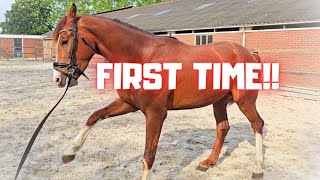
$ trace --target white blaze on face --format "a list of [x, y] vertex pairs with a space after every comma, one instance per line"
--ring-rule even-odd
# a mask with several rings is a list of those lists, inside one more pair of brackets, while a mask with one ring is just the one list
[[[66, 76], [61, 74], [61, 73], [54, 69], [53, 74], [53, 81], [56, 86], [61, 88], [65, 86], [66, 84], [67, 77]], [[60, 41], [60, 35], [59, 35], [56, 47], [56, 62], [59, 62], [59, 56], [58, 52], [59, 54], [59, 49], [58, 49]], [[76, 79], [72, 79], [69, 86], [70, 87], [77, 85], [78, 83]]]
[[[53, 81], [56, 86], [60, 87], [62, 82], [62, 74], [54, 69], [53, 74]], [[59, 50], [58, 52], [58, 47], [60, 39], [60, 35], [59, 35], [56, 47], [56, 62], [58, 62], [58, 56], [59, 58], [58, 54]]]

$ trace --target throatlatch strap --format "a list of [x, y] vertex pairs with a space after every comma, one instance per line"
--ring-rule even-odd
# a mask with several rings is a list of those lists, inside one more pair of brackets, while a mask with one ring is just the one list
[[38, 135], [44, 124], [53, 111], [58, 105], [64, 97], [68, 89], [71, 82], [72, 77], [68, 77], [68, 81], [67, 86], [64, 93], [57, 103], [54, 106], [47, 114], [44, 118], [40, 123], [35, 131], [32, 136], [25, 150], [21, 159], [14, 179], [16, 180], [19, 174], [26, 159]]

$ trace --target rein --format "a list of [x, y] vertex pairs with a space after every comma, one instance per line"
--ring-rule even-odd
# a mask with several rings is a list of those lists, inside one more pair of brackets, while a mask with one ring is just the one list
[[[74, 36], [72, 48], [71, 53], [70, 64], [65, 63], [55, 62], [53, 64], [53, 68], [62, 74], [68, 77], [67, 87], [66, 88], [62, 96], [58, 101], [42, 120], [33, 134], [25, 150], [21, 159], [14, 179], [16, 180], [28, 155], [40, 131], [50, 115], [62, 100], [67, 92], [72, 79], [72, 78], [76, 79], [74, 76], [75, 74], [82, 75], [88, 79], [89, 79], [80, 68], [73, 62], [75, 62], [76, 54], [78, 43], [78, 37], [94, 52], [97, 54], [101, 54], [100, 53], [90, 45], [78, 32], [76, 19], [74, 19], [73, 24], [73, 28], [71, 29], [64, 29], [59, 32], [59, 34], [63, 32], [72, 31]], [[73, 69], [67, 73], [57, 68], [64, 68], [71, 69], [69, 68]]]
[[59, 100], [47, 114], [40, 123], [30, 139], [28, 144], [25, 150], [21, 159], [14, 179], [16, 180], [19, 174], [26, 159], [31, 149], [33, 144], [34, 144], [35, 140], [43, 126], [46, 121], [53, 111], [58, 105], [64, 97], [68, 89], [72, 78], [71, 77], [67, 79], [69, 80], [68, 81], [67, 86], [62, 96]]

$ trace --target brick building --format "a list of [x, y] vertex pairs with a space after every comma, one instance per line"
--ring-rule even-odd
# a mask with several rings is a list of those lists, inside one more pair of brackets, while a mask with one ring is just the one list
[[51, 32], [48, 32], [44, 34], [42, 34], [43, 38], [43, 48], [44, 58], [47, 59], [53, 59], [55, 56], [55, 48], [52, 44], [52, 37], [53, 31], [49, 31]]
[[235, 0], [231, 1], [217, 0], [171, 0], [163, 3], [111, 12], [100, 14], [97, 15], [111, 18], [115, 18], [159, 35], [167, 35], [175, 37], [181, 41], [193, 45], [206, 44], [215, 41], [232, 41], [241, 44], [251, 50], [258, 51], [264, 62], [279, 62], [281, 66], [281, 76], [282, 84], [290, 86], [299, 86], [320, 89], [320, 2], [315, 0], [284, 0], [280, 1], [268, 0]]
[[0, 58], [12, 58], [16, 57], [16, 58], [20, 57], [27, 58], [32, 58], [41, 57], [42, 59], [43, 53], [43, 36], [31, 35], [16, 35], [4, 34], [0, 34]]
[[158, 35], [173, 36], [181, 41], [191, 45], [197, 45], [210, 43], [216, 41], [232, 41], [242, 45], [250, 50], [258, 52], [264, 62], [280, 62], [281, 74], [280, 78], [282, 85], [303, 87], [320, 89], [320, 2], [316, 0], [283, 0], [279, 1], [269, 0], [235, 0], [231, 1], [219, 0], [167, 0], [166, 2], [157, 4], [97, 14], [96, 16], [102, 16], [110, 18], [117, 19]]

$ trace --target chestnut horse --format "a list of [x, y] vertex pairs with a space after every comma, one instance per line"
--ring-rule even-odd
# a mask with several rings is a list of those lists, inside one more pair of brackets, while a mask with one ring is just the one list
[[[95, 53], [99, 53], [112, 63], [162, 63], [166, 62], [183, 63], [183, 69], [178, 71], [176, 89], [171, 91], [165, 86], [159, 90], [145, 90], [141, 89], [117, 90], [119, 98], [107, 106], [94, 112], [88, 119], [83, 128], [64, 152], [62, 160], [66, 164], [75, 158], [76, 152], [80, 149], [93, 126], [101, 120], [125, 114], [139, 110], [144, 113], [146, 120], [146, 136], [144, 156], [142, 161], [143, 165], [142, 179], [149, 179], [152, 166], [154, 162], [158, 143], [163, 123], [167, 115], [168, 110], [190, 109], [203, 107], [209, 105], [213, 105], [217, 136], [211, 152], [208, 158], [200, 162], [198, 168], [203, 171], [216, 164], [222, 147], [229, 128], [227, 113], [227, 106], [231, 101], [236, 103], [241, 111], [251, 123], [256, 139], [256, 157], [252, 175], [262, 175], [263, 154], [262, 149], [262, 136], [264, 121], [259, 115], [256, 108], [256, 100], [259, 92], [255, 90], [238, 90], [235, 85], [237, 80], [231, 80], [230, 90], [214, 90], [210, 88], [202, 90], [198, 90], [198, 74], [192, 70], [192, 62], [199, 62], [218, 63], [225, 62], [233, 64], [238, 63], [255, 63], [259, 62], [255, 56], [239, 44], [228, 42], [220, 42], [199, 46], [191, 46], [171, 38], [159, 37], [119, 21], [106, 18], [86, 15], [78, 16], [75, 4], [73, 4], [65, 17], [60, 20], [52, 36], [57, 45], [57, 63], [66, 64], [71, 63], [77, 68], [79, 73], [74, 74], [75, 81], [87, 67], [90, 60]], [[60, 88], [66, 85], [67, 74], [71, 69], [61, 66], [58, 71], [54, 71], [54, 81]], [[163, 74], [163, 85], [168, 84], [168, 75]], [[207, 87], [212, 87], [212, 79], [208, 78]], [[76, 23], [77, 33], [73, 31]], [[82, 40], [74, 41], [76, 36]], [[70, 54], [74, 54], [74, 58], [70, 58]], [[74, 42], [77, 46], [74, 51]], [[78, 83], [74, 82], [70, 86]]]

